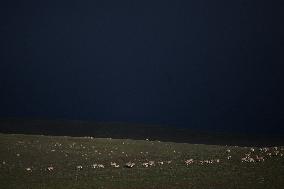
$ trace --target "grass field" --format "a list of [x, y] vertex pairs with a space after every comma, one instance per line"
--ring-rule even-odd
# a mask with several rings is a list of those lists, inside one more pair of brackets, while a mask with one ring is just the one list
[[[174, 188], [180, 189], [184, 188], [217, 189], [242, 188], [284, 188], [284, 147], [245, 147], [212, 145], [177, 143], [143, 140], [118, 139], [83, 137], [75, 137], [28, 135], [0, 134], [0, 189], [51, 189], [76, 188], [80, 189], [89, 188], [111, 188], [115, 189], [150, 188], [159, 188], [163, 189]], [[136, 163], [131, 169], [124, 166], [127, 162]]]

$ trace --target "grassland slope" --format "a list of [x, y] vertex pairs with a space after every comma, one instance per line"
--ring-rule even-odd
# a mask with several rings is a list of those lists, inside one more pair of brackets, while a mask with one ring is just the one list
[[[213, 145], [196, 144], [165, 142], [146, 140], [117, 139], [105, 138], [81, 137], [46, 136], [34, 135], [0, 134], [0, 188], [11, 189], [36, 189], [41, 188], [48, 189], [79, 188], [77, 189], [102, 188], [112, 189], [155, 188], [167, 189], [178, 188], [215, 189], [246, 188], [262, 188], [279, 189], [284, 187], [284, 146], [264, 147], [248, 147]], [[124, 167], [128, 163], [134, 163], [132, 168]]]

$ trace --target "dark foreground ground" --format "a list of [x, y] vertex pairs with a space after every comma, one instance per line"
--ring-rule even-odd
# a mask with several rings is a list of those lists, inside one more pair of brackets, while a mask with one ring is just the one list
[[[95, 189], [99, 188], [110, 189], [204, 189], [284, 189], [284, 146], [264, 147], [248, 147], [213, 145], [179, 143], [144, 140], [116, 139], [104, 138], [49, 136], [9, 134], [0, 134], [0, 188], [7, 189]], [[126, 168], [125, 163], [133, 163], [133, 168]]]
[[181, 143], [183, 143], [227, 145], [250, 146], [267, 146], [284, 145], [284, 136], [280, 134], [266, 134], [264, 133], [260, 134], [256, 132], [248, 133], [221, 133], [209, 131], [197, 131], [186, 128], [169, 126], [122, 123], [100, 123], [87, 121], [49, 120], [11, 119], [0, 119], [0, 133], [11, 133], [40, 135], [63, 136], [75, 136], [79, 137], [86, 136], [91, 136], [99, 138], [131, 139], [140, 140], [148, 139], [152, 140], [167, 141]]

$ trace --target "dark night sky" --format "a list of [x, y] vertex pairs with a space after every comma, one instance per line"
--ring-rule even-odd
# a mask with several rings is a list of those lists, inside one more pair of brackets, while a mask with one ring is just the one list
[[7, 1], [0, 4], [0, 117], [21, 117], [59, 119], [81, 119], [101, 121], [120, 121], [178, 125], [201, 129], [226, 130], [255, 130], [263, 132], [284, 132], [284, 23], [284, 7], [282, 1], [257, 1], [241, 0], [233, 1], [223, 0], [217, 1], [207, 0], [189, 1], [166, 0], [148, 1], [120, 1], [116, 0], [86, 1], [65, 0], [61, 1]]

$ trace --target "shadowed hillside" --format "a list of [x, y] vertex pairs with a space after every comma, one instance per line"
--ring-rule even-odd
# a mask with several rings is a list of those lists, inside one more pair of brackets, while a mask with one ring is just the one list
[[123, 138], [136, 139], [145, 139], [186, 143], [213, 144], [247, 146], [259, 146], [268, 145], [266, 146], [280, 145], [284, 144], [283, 136], [279, 135], [250, 134], [230, 133], [219, 133], [207, 131], [197, 131], [186, 128], [169, 126], [137, 124], [127, 123], [101, 123], [88, 121], [64, 120], [39, 120], [17, 119], [0, 119], [0, 132], [3, 133], [32, 134], [62, 136], [91, 136], [99, 138], [114, 138], [119, 139]]

